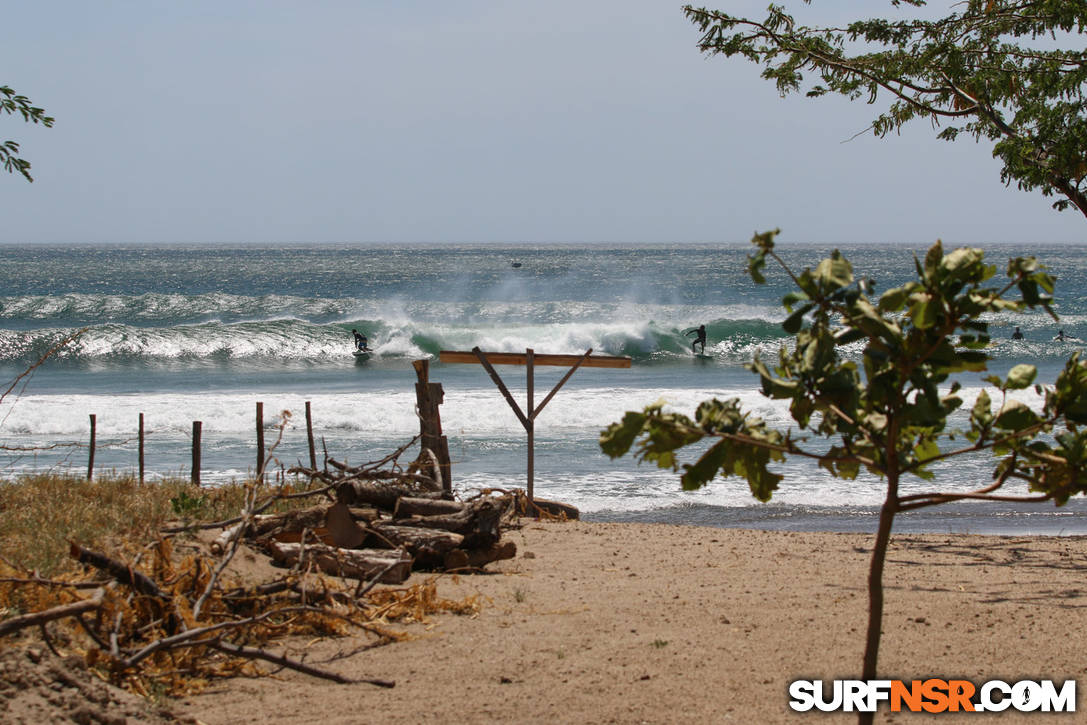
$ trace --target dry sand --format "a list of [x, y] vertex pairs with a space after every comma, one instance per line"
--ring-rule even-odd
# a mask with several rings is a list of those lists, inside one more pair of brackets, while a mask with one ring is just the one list
[[[797, 678], [854, 678], [859, 675], [867, 607], [866, 584], [871, 535], [774, 532], [631, 524], [529, 522], [508, 534], [519, 545], [516, 559], [491, 565], [492, 574], [441, 579], [438, 593], [451, 599], [478, 593], [487, 599], [478, 617], [441, 615], [428, 627], [413, 627], [416, 638], [321, 665], [347, 675], [395, 679], [395, 689], [336, 684], [293, 673], [262, 679], [236, 679], [212, 691], [178, 702], [175, 711], [210, 725], [244, 723], [698, 723], [855, 722], [855, 715], [797, 714], [788, 709], [787, 683]], [[885, 579], [887, 590], [880, 672], [886, 678], [954, 677], [972, 680], [1083, 679], [1085, 667], [1087, 537], [1062, 538], [904, 535], [893, 538]], [[949, 714], [921, 716], [880, 712], [877, 722], [1085, 722], [1083, 714]], [[309, 643], [306, 660], [316, 664], [358, 645], [348, 639]], [[1077, 692], [1080, 712], [1087, 703]]]

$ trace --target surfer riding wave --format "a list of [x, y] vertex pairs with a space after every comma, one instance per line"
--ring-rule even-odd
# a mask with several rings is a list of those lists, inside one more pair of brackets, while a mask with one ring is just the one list
[[[695, 339], [692, 343], [692, 352], [696, 354], [705, 354], [706, 336], [706, 329], [704, 323], [697, 328], [693, 328], [684, 332], [684, 335], [696, 334], [697, 335]], [[701, 353], [696, 349], [696, 345], [701, 345]]]

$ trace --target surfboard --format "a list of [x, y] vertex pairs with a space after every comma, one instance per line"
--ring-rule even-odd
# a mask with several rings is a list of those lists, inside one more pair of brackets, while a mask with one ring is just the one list
[[369, 349], [357, 349], [352, 352], [354, 356], [359, 359], [367, 359], [371, 357], [373, 351]]
[[702, 353], [696, 353], [694, 357], [705, 360], [710, 360], [715, 359], [713, 355]]

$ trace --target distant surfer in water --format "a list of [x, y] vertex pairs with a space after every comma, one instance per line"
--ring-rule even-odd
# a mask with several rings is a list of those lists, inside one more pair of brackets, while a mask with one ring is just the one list
[[695, 339], [692, 343], [692, 352], [698, 354], [698, 350], [696, 350], [696, 346], [700, 344], [701, 346], [701, 354], [705, 354], [706, 336], [706, 331], [704, 324], [695, 329], [690, 330], [685, 333], [685, 335], [697, 334]]
[[368, 350], [368, 341], [366, 337], [358, 332], [356, 329], [352, 329], [357, 350], [363, 351]]
[[1023, 334], [1018, 326], [1016, 326], [1014, 331], [1011, 337], [1011, 339], [1015, 340], [1019, 340], [1024, 338]]

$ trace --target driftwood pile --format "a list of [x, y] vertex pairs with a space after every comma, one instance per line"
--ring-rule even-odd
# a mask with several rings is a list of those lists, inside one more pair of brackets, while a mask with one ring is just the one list
[[323, 490], [332, 502], [284, 513], [250, 517], [226, 529], [211, 545], [212, 553], [220, 554], [229, 548], [239, 536], [284, 566], [302, 569], [313, 567], [333, 576], [395, 584], [404, 582], [414, 570], [455, 572], [480, 569], [491, 562], [516, 556], [515, 542], [500, 540], [503, 520], [514, 513], [515, 495], [485, 495], [466, 502], [451, 500], [449, 494], [436, 489], [435, 480], [415, 472], [380, 471], [374, 464], [353, 468], [329, 458], [329, 466], [323, 472], [299, 467], [290, 470], [326, 484]]

